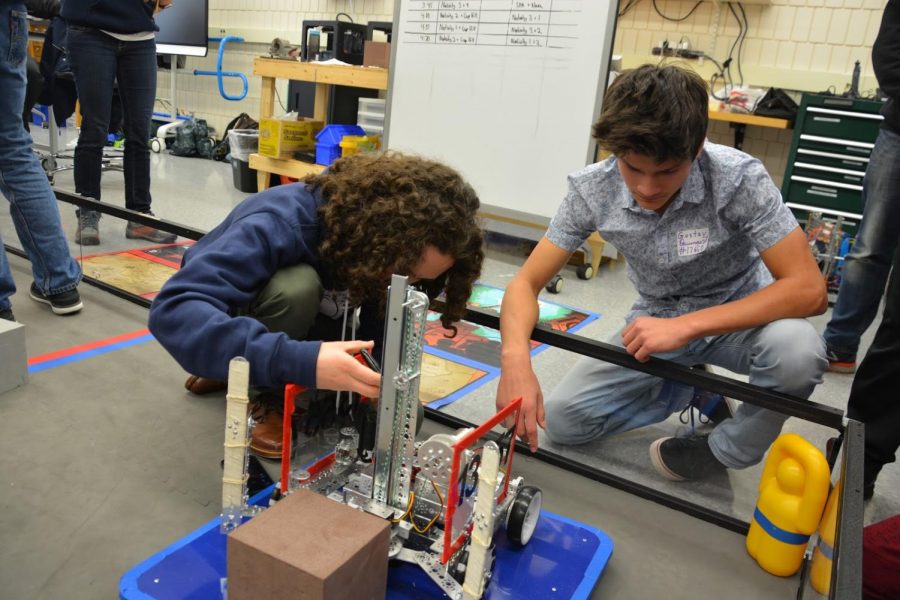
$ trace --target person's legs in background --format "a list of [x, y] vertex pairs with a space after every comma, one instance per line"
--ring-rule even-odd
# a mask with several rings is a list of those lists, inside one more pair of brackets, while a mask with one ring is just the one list
[[900, 385], [900, 249], [893, 259], [893, 270], [887, 290], [884, 314], [872, 344], [860, 366], [852, 385], [848, 405], [848, 417], [861, 421], [865, 424], [864, 498], [872, 497], [876, 479], [883, 466], [894, 461], [900, 442], [900, 402], [897, 390]]
[[[107, 142], [109, 122], [116, 71], [118, 40], [97, 30], [70, 25], [67, 34], [67, 46], [70, 62], [75, 80], [82, 118], [81, 128], [74, 156], [74, 177], [76, 193], [97, 200], [101, 200], [101, 178], [102, 156]], [[84, 245], [96, 245], [100, 243], [99, 232], [99, 212], [79, 209], [78, 214], [78, 224], [74, 242]]]
[[[124, 155], [125, 195], [126, 208], [151, 215], [150, 172], [150, 155], [149, 144], [152, 113], [156, 95], [157, 66], [154, 40], [121, 42], [118, 56], [117, 79], [124, 115], [125, 150]], [[177, 239], [175, 235], [130, 220], [126, 229], [126, 236], [133, 239], [140, 238], [156, 243], [172, 243]]]
[[[37, 301], [50, 305], [55, 314], [65, 314], [81, 311], [82, 303], [76, 288], [81, 278], [80, 268], [71, 256], [62, 230], [57, 203], [45, 174], [32, 150], [32, 140], [22, 125], [21, 119], [25, 96], [26, 78], [25, 65], [27, 34], [26, 10], [20, 2], [0, 5], [0, 87], [3, 91], [0, 95], [0, 191], [10, 202], [12, 219], [21, 242], [31, 263], [34, 280], [30, 296]], [[0, 260], [0, 317], [12, 318], [10, 297], [16, 289], [5, 253]]]
[[871, 324], [876, 316], [890, 269], [891, 261], [900, 239], [900, 150], [900, 134], [882, 128], [872, 151], [863, 186], [864, 214], [853, 248], [844, 260], [841, 283], [831, 319], [823, 333], [829, 353], [829, 370], [851, 374], [856, 368], [856, 357], [861, 335]]

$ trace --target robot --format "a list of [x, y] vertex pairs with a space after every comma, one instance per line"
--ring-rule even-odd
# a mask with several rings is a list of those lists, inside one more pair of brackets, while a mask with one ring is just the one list
[[[387, 558], [419, 565], [447, 596], [454, 600], [476, 600], [482, 597], [490, 582], [494, 564], [494, 536], [503, 524], [513, 546], [524, 546], [531, 540], [541, 512], [542, 494], [538, 488], [524, 485], [522, 477], [512, 477], [512, 461], [515, 447], [514, 428], [505, 432], [497, 441], [486, 439], [485, 434], [508, 418], [517, 418], [521, 403], [518, 399], [476, 428], [467, 428], [451, 434], [436, 434], [421, 442], [414, 439], [420, 417], [419, 382], [428, 302], [428, 296], [408, 286], [406, 277], [393, 275], [389, 291], [386, 316], [382, 387], [376, 406], [377, 416], [372, 451], [360, 451], [360, 433], [353, 427], [343, 428], [334, 452], [305, 468], [290, 467], [290, 416], [299, 386], [285, 387], [285, 440], [278, 494], [285, 495], [299, 489], [308, 489], [391, 522], [391, 543]], [[238, 473], [238, 466], [246, 464], [248, 431], [237, 422], [240, 408], [237, 403], [226, 424], [226, 472], [223, 476], [223, 532], [235, 528], [252, 509], [247, 508], [246, 471]], [[244, 395], [232, 390], [230, 375], [228, 402], [244, 403]]]

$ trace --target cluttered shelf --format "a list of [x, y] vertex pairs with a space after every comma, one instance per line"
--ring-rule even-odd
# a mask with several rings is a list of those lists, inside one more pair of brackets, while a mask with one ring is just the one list
[[[254, 75], [261, 76], [260, 121], [273, 116], [274, 108], [276, 79], [283, 79], [316, 83], [313, 116], [314, 120], [326, 122], [327, 118], [327, 109], [331, 92], [331, 86], [337, 85], [382, 90], [386, 90], [388, 85], [388, 70], [383, 68], [303, 62], [291, 60], [260, 57], [254, 60]], [[257, 171], [257, 186], [260, 191], [269, 188], [269, 176], [275, 174], [298, 178], [325, 170], [323, 165], [309, 163], [289, 158], [274, 158], [255, 153], [249, 156], [249, 167]]]

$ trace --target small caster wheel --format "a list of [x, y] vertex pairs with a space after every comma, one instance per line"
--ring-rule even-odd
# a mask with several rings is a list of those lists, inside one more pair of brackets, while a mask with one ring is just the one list
[[150, 142], [150, 149], [155, 153], [160, 153], [162, 150], [162, 141], [158, 138], [153, 138]]
[[57, 165], [55, 158], [49, 156], [41, 159], [41, 165], [45, 172], [49, 173], [56, 169]]
[[547, 291], [553, 294], [558, 294], [562, 291], [563, 278], [559, 275], [555, 275], [545, 287]]
[[593, 277], [594, 273], [593, 267], [589, 264], [583, 264], [578, 266], [576, 270], [576, 274], [579, 279], [585, 280], [589, 280]]
[[532, 486], [525, 486], [519, 490], [510, 507], [507, 524], [507, 537], [514, 545], [521, 546], [527, 545], [535, 532], [540, 515], [542, 504], [542, 493], [539, 488]]

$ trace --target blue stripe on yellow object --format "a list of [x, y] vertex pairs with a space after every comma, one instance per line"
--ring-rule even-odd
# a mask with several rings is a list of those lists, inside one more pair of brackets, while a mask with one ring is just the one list
[[810, 536], [792, 532], [783, 529], [773, 524], [757, 507], [754, 513], [754, 519], [760, 526], [764, 530], [772, 537], [777, 540], [787, 544], [798, 545], [806, 544]]

